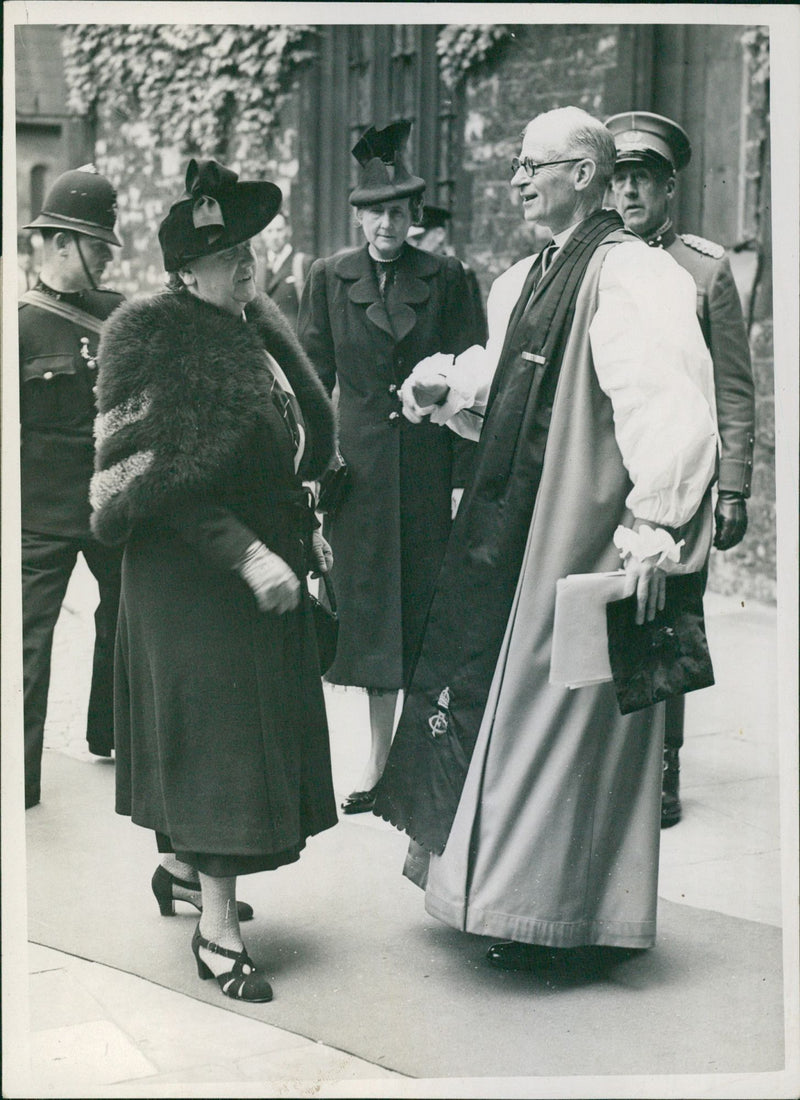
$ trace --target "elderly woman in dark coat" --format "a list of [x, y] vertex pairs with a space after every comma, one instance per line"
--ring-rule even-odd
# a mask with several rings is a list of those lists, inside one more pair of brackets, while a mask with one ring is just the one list
[[164, 859], [152, 883], [162, 914], [170, 914], [177, 898], [202, 910], [192, 945], [200, 978], [216, 977], [225, 995], [249, 1001], [268, 1001], [272, 994], [265, 975], [254, 967], [243, 945], [238, 921], [253, 916], [250, 907], [235, 901], [236, 875], [270, 869], [296, 860], [308, 837], [335, 824], [327, 727], [315, 637], [305, 580], [308, 570], [327, 571], [331, 559], [300, 477], [316, 478], [334, 453], [333, 415], [329, 400], [288, 325], [273, 304], [255, 294], [255, 260], [250, 241], [279, 209], [280, 190], [268, 182], [246, 182], [213, 161], [189, 162], [185, 193], [171, 208], [158, 232], [173, 290], [122, 308], [105, 330], [99, 354], [97, 468], [92, 485], [93, 529], [102, 542], [125, 545], [116, 659], [115, 714], [118, 812], [155, 831]]
[[298, 336], [330, 394], [338, 382], [340, 448], [351, 475], [346, 497], [325, 526], [336, 557], [335, 579], [340, 621], [338, 656], [325, 678], [335, 684], [362, 686], [370, 690], [371, 753], [359, 786], [342, 805], [346, 813], [370, 811], [389, 749], [398, 689], [403, 686], [418, 644], [427, 608], [451, 526], [452, 490], [462, 484], [472, 445], [429, 423], [413, 424], [402, 416], [398, 390], [417, 362], [436, 351], [458, 353], [479, 340], [483, 320], [472, 305], [463, 267], [456, 258], [429, 255], [406, 244], [407, 229], [421, 214], [425, 180], [410, 173], [402, 157], [411, 124], [400, 121], [381, 131], [368, 130], [352, 151], [362, 166], [360, 183], [349, 196], [366, 239], [364, 246], [314, 263], [305, 286], [298, 321]]

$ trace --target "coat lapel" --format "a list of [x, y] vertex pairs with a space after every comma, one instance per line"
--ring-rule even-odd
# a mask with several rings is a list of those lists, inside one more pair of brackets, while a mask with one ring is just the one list
[[416, 307], [423, 305], [430, 298], [430, 287], [428, 281], [438, 269], [437, 261], [426, 253], [406, 245], [397, 263], [395, 280], [389, 292], [386, 305], [381, 298], [373, 268], [366, 246], [355, 252], [348, 253], [336, 263], [336, 274], [348, 283], [348, 297], [355, 305], [366, 306], [366, 318], [396, 342], [400, 342], [413, 330], [418, 318]]

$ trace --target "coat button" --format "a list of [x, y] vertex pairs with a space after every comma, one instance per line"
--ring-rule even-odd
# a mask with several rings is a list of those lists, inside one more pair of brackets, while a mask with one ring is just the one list
[[52, 371], [46, 371], [43, 375], [43, 379], [48, 381], [52, 379], [54, 376]]
[[396, 421], [399, 419], [400, 415], [399, 411], [393, 410], [389, 415], [388, 419], [391, 421]]
[[396, 384], [393, 383], [389, 385], [389, 393], [392, 394], [396, 393], [398, 388]]

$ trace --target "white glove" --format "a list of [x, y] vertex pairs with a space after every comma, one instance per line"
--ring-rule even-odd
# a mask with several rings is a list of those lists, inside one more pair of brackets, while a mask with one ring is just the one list
[[445, 374], [453, 366], [454, 358], [453, 354], [436, 353], [420, 361], [414, 368], [401, 387], [399, 392], [403, 405], [403, 414], [413, 423], [419, 423], [428, 416], [440, 401], [446, 397], [449, 387]]
[[280, 614], [293, 609], [298, 605], [300, 597], [300, 583], [294, 572], [280, 556], [271, 551], [261, 541], [255, 541], [249, 546], [242, 559], [235, 568], [254, 594], [259, 610], [263, 612], [271, 611]]
[[333, 554], [330, 545], [321, 533], [320, 529], [315, 529], [312, 534], [312, 555], [314, 564], [312, 571], [312, 576], [317, 576], [323, 573], [328, 573], [332, 567], [333, 563]]

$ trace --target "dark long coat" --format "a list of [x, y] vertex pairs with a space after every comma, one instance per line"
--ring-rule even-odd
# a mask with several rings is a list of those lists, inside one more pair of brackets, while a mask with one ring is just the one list
[[182, 292], [132, 304], [120, 310], [104, 333], [100, 356], [97, 474], [93, 477], [93, 528], [102, 541], [126, 543], [118, 634], [115, 721], [118, 812], [169, 837], [177, 851], [280, 857], [278, 863], [294, 858], [307, 837], [336, 823], [330, 771], [328, 735], [314, 634], [307, 594], [296, 610], [283, 615], [259, 612], [253, 594], [232, 568], [256, 537], [281, 556], [304, 581], [313, 513], [295, 469], [291, 434], [270, 393], [272, 377], [264, 349], [280, 363], [297, 395], [307, 434], [303, 476], [315, 477], [333, 453], [333, 418], [330, 403], [283, 317], [266, 298], [247, 307], [247, 324]]
[[301, 303], [297, 334], [330, 394], [338, 383], [339, 448], [352, 473], [347, 497], [325, 526], [335, 555], [333, 574], [340, 614], [340, 632], [336, 660], [325, 678], [335, 683], [390, 690], [402, 687], [420, 639], [428, 603], [451, 528], [451, 488], [462, 485], [473, 444], [460, 440], [449, 429], [426, 422], [415, 426], [402, 415], [398, 389], [419, 360], [438, 351], [457, 354], [477, 341], [482, 319], [473, 316], [464, 270], [459, 260], [431, 255], [406, 245], [398, 260], [395, 280], [385, 305], [381, 298], [374, 270], [366, 246], [313, 263]]

